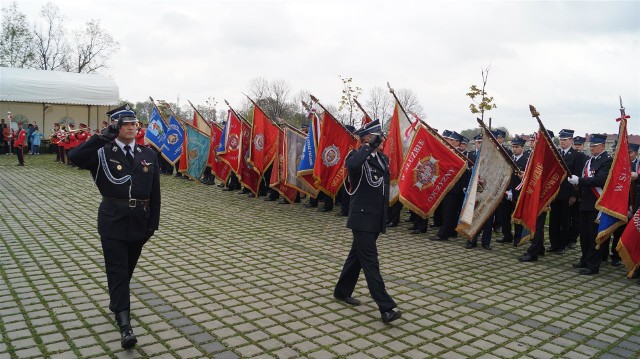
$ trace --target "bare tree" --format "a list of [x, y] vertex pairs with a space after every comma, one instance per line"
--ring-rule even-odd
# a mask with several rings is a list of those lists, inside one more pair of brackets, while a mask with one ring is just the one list
[[272, 114], [269, 114], [272, 119], [284, 117], [286, 110], [288, 106], [289, 97], [291, 92], [291, 88], [289, 84], [284, 80], [273, 80], [270, 85], [270, 96], [273, 100]]
[[29, 67], [34, 63], [35, 55], [33, 48], [33, 37], [27, 25], [26, 16], [18, 10], [15, 0], [9, 7], [2, 9], [2, 30], [0, 36], [0, 66], [16, 68], [25, 68]]
[[262, 99], [269, 96], [270, 90], [270, 86], [268, 80], [262, 77], [258, 77], [251, 80], [249, 84], [249, 96], [255, 101]]
[[417, 96], [413, 90], [404, 88], [395, 91], [397, 97], [400, 103], [403, 107], [408, 113], [413, 113], [424, 120], [424, 110], [422, 106], [417, 98]]
[[311, 102], [310, 95], [311, 95], [310, 91], [306, 90], [299, 90], [293, 97], [293, 102], [297, 107], [296, 106], [296, 111], [300, 113], [305, 114], [307, 110], [303, 105], [302, 102], [303, 101], [308, 104]]
[[86, 25], [85, 29], [81, 30], [74, 30], [72, 38], [72, 43], [68, 59], [65, 65], [66, 70], [70, 72], [87, 73], [93, 73], [102, 68], [106, 68], [108, 59], [114, 54], [118, 47], [118, 42], [113, 39], [106, 31], [101, 28], [99, 20], [90, 20]]
[[34, 25], [35, 50], [36, 56], [35, 60], [36, 64], [36, 68], [44, 70], [58, 70], [64, 67], [67, 60], [68, 48], [65, 38], [66, 31], [63, 25], [65, 18], [60, 12], [57, 6], [50, 2], [42, 8], [41, 12], [42, 20], [40, 24]]
[[391, 116], [392, 112], [392, 107], [393, 103], [391, 94], [386, 90], [380, 87], [374, 87], [368, 92], [369, 98], [365, 104], [369, 113], [369, 115], [373, 117], [373, 119], [379, 119], [383, 125]]

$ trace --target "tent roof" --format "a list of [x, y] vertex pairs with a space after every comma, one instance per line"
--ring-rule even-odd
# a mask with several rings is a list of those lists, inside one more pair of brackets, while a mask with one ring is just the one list
[[102, 75], [28, 69], [0, 67], [0, 101], [7, 102], [29, 102], [63, 104], [98, 105], [108, 106], [119, 104], [119, 90], [114, 81]]

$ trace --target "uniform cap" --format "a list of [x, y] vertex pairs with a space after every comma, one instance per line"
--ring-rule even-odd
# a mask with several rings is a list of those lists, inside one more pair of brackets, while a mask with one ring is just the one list
[[640, 148], [640, 144], [628, 143], [628, 147], [629, 151], [638, 152]]
[[361, 137], [365, 136], [369, 134], [381, 134], [382, 132], [382, 128], [379, 120], [375, 120], [366, 124], [362, 127], [354, 132], [352, 133], [357, 136]]
[[590, 135], [589, 143], [590, 141], [590, 146], [600, 144], [604, 144], [606, 141], [607, 135], [605, 134], [592, 134], [593, 135]]
[[520, 137], [516, 137], [511, 141], [511, 145], [524, 146], [525, 142], [526, 142], [524, 138]]
[[506, 132], [500, 129], [496, 129], [491, 131], [494, 136], [494, 137], [499, 138], [499, 137], [506, 138]]
[[573, 138], [574, 130], [566, 129], [561, 129], [558, 135], [559, 140], [560, 139], [569, 139]]
[[126, 104], [122, 106], [107, 112], [106, 114], [108, 115], [111, 121], [115, 121], [122, 118], [123, 122], [138, 122], [135, 111], [131, 108], [129, 104]]
[[586, 138], [585, 137], [577, 136], [573, 138], [574, 145], [575, 144], [581, 145], [585, 143], [583, 142], [586, 142]]

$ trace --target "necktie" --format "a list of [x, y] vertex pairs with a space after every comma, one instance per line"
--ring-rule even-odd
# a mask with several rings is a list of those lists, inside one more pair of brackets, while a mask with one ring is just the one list
[[129, 145], [125, 145], [124, 148], [126, 157], [130, 165], [132, 168], [134, 159], [132, 154], [131, 153], [131, 148]]

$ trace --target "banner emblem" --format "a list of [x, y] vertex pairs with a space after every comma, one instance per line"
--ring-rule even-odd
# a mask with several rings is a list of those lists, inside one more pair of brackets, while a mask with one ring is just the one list
[[322, 153], [322, 158], [323, 162], [326, 167], [330, 167], [335, 165], [339, 162], [340, 158], [340, 152], [337, 146], [332, 144], [324, 149]]
[[433, 186], [436, 180], [440, 175], [440, 170], [438, 162], [433, 156], [429, 155], [421, 160], [419, 162], [413, 170], [414, 185], [422, 191]]
[[230, 151], [234, 151], [238, 149], [239, 145], [239, 139], [237, 134], [230, 134], [228, 140], [228, 148]]
[[264, 134], [260, 133], [261, 134], [257, 134], [254, 139], [254, 148], [258, 151], [262, 151], [264, 147]]

